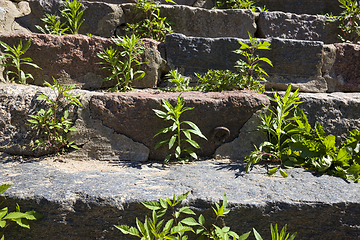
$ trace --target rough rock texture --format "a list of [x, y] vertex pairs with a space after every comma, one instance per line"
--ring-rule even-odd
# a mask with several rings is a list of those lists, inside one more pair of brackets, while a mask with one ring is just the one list
[[[353, 129], [360, 129], [360, 112], [358, 109], [360, 102], [360, 93], [341, 93], [337, 92], [332, 94], [322, 93], [300, 93], [302, 103], [298, 107], [303, 110], [307, 116], [310, 124], [313, 128], [316, 121], [320, 122], [325, 131], [325, 135], [335, 135], [338, 144], [342, 142], [345, 137], [349, 136], [349, 132]], [[239, 135], [234, 141], [223, 144], [216, 149], [214, 156], [218, 158], [226, 158], [243, 160], [245, 156], [249, 155], [252, 150], [254, 150], [254, 145], [258, 147], [263, 142], [267, 140], [267, 136], [257, 130], [260, 123], [259, 114], [264, 114], [265, 109], [261, 109], [252, 116], [244, 125], [240, 130]], [[265, 92], [269, 97], [273, 97], [272, 92]], [[279, 92], [280, 96], [285, 92]]]
[[359, 110], [360, 98], [360, 93], [342, 93], [341, 92], [328, 94], [324, 93], [319, 94], [307, 93], [301, 93], [302, 101], [305, 101], [298, 106], [307, 114], [308, 119], [313, 127], [316, 121], [318, 121], [323, 125], [326, 134], [334, 134], [337, 138], [337, 142], [341, 141], [343, 137], [348, 136], [349, 131], [355, 128], [360, 130], [360, 114]]
[[268, 57], [273, 63], [274, 67], [264, 66], [264, 67], [269, 75], [267, 78], [266, 88], [269, 89], [286, 90], [287, 86], [291, 83], [294, 88], [298, 88], [304, 92], [327, 92], [327, 81], [322, 77], [323, 57], [323, 42], [315, 41], [293, 40], [287, 39], [273, 38], [271, 41], [270, 51], [264, 52], [264, 56]]
[[[327, 84], [325, 80], [322, 76], [323, 54], [323, 43], [318, 41], [311, 41], [271, 38], [273, 39], [265, 39], [271, 43], [271, 51], [260, 51], [259, 55], [269, 58], [273, 63], [273, 68], [264, 63], [262, 66], [269, 75], [266, 87], [281, 90], [286, 89], [288, 84], [292, 83], [294, 87], [306, 92], [325, 92], [327, 89]], [[234, 67], [235, 63], [241, 56], [232, 52], [240, 47], [239, 40], [249, 43], [248, 40], [232, 38], [219, 38], [215, 39], [195, 37], [187, 37], [181, 34], [166, 35], [165, 45], [166, 47], [166, 58], [172, 69], [178, 68], [185, 76], [193, 76], [195, 72], [200, 73], [205, 73], [209, 69], [231, 70], [236, 71]]]
[[339, 7], [339, 3], [338, 0], [256, 0], [258, 6], [264, 6], [271, 11], [278, 11], [294, 13], [301, 14], [318, 14], [333, 13], [333, 15], [338, 15], [344, 10]]
[[31, 11], [29, 5], [29, 3], [25, 1], [15, 2], [10, 1], [6, 0], [2, 0], [0, 3], [0, 33], [7, 32], [28, 32], [28, 30], [22, 27], [17, 23], [15, 22], [15, 18], [21, 17], [30, 13]]
[[251, 151], [255, 150], [254, 146], [258, 147], [262, 143], [267, 140], [267, 135], [264, 133], [258, 130], [258, 126], [260, 125], [261, 121], [260, 114], [266, 113], [266, 109], [264, 108], [254, 113], [252, 117], [246, 122], [240, 130], [238, 137], [231, 142], [223, 144], [217, 148], [214, 157], [218, 158], [222, 158], [237, 159], [242, 160], [251, 153]]
[[[133, 93], [110, 94], [99, 96], [95, 96], [90, 100], [91, 118], [102, 120], [103, 125], [110, 127], [116, 132], [124, 135], [138, 142], [142, 143], [150, 149], [149, 159], [163, 160], [169, 153], [168, 147], [164, 146], [156, 150], [154, 148], [157, 142], [161, 140], [169, 139], [171, 135], [167, 134], [163, 134], [153, 138], [157, 130], [169, 126], [173, 122], [166, 122], [156, 116], [152, 109], [162, 109], [161, 104], [161, 99], [167, 99], [174, 107], [178, 93]], [[268, 104], [269, 100], [263, 95], [258, 94], [251, 91], [234, 91], [232, 92], [211, 93], [189, 92], [182, 93], [186, 107], [194, 107], [194, 110], [184, 112], [181, 117], [182, 121], [187, 120], [194, 122], [200, 128], [202, 132], [210, 141], [206, 141], [195, 136], [194, 138], [202, 148], [198, 153], [202, 156], [210, 157], [221, 143], [211, 138], [214, 129], [218, 127], [225, 127], [230, 130], [230, 136], [226, 141], [231, 141], [237, 137], [240, 129], [247, 120], [251, 117], [254, 112], [262, 107], [262, 104]]]
[[336, 47], [332, 44], [327, 44], [323, 46], [323, 59], [322, 74], [327, 83], [327, 88], [328, 86], [327, 92], [331, 92], [340, 91], [337, 87], [338, 85], [342, 85], [342, 81], [339, 80], [335, 75], [334, 66], [336, 59]]
[[[256, 30], [255, 16], [251, 10], [209, 10], [201, 8], [192, 7], [181, 5], [161, 5], [160, 12], [161, 16], [166, 17], [169, 21], [173, 23], [172, 28], [175, 33], [181, 33], [188, 36], [209, 37], [233, 37], [248, 38], [248, 32], [254, 35]], [[127, 23], [134, 23], [138, 22], [144, 18], [144, 14], [136, 10], [135, 6], [131, 3], [122, 5], [125, 15], [125, 19]]]
[[[86, 8], [83, 17], [85, 20], [79, 31], [82, 34], [90, 33], [94, 35], [105, 37], [109, 37], [114, 36], [115, 31], [117, 27], [124, 22], [124, 18], [122, 8], [118, 5], [106, 3], [96, 2], [91, 2], [83, 1], [83, 7]], [[16, 20], [20, 25], [28, 29], [33, 32], [41, 32], [34, 26], [39, 25], [43, 27], [43, 23], [41, 20], [46, 13], [60, 15], [58, 9], [63, 7], [63, 4], [61, 0], [48, 0], [44, 1], [34, 0], [29, 0], [28, 3], [31, 9], [31, 13], [27, 15]]]
[[338, 81], [335, 87], [335, 90], [338, 91], [355, 92], [360, 90], [360, 74], [359, 69], [360, 65], [360, 49], [359, 45], [355, 44], [343, 43], [334, 44], [336, 48], [336, 59], [334, 65], [334, 76]]
[[[23, 70], [27, 73], [31, 73], [35, 80], [30, 84], [41, 85], [46, 81], [51, 82], [53, 77], [57, 79], [61, 84], [75, 84], [77, 88], [88, 89], [94, 89], [107, 88], [115, 85], [113, 81], [102, 82], [102, 79], [109, 76], [109, 72], [101, 69], [103, 67], [97, 63], [102, 61], [96, 54], [110, 46], [115, 45], [112, 40], [106, 38], [94, 37], [88, 37], [84, 35], [68, 35], [60, 36], [56, 35], [34, 34], [4, 34], [0, 36], [0, 40], [11, 46], [19, 44], [20, 40], [24, 42], [31, 38], [31, 46], [23, 56], [31, 58], [42, 70], [24, 65]], [[164, 63], [160, 56], [160, 54], [157, 50], [157, 43], [152, 40], [148, 40], [144, 39], [143, 41], [148, 48], [142, 56], [147, 63], [142, 66], [147, 75], [146, 78], [138, 81], [134, 86], [141, 87], [156, 87], [158, 79], [161, 75], [160, 69]]]
[[[270, 223], [282, 226], [288, 223], [288, 232], [292, 233], [296, 231], [298, 239], [329, 240], [357, 239], [359, 235], [360, 209], [359, 203], [360, 184], [345, 181], [341, 178], [317, 175], [304, 169], [286, 169], [289, 177], [285, 179], [279, 176], [269, 177], [265, 174], [267, 167], [257, 166], [246, 175], [244, 164], [225, 161], [204, 161], [183, 165], [172, 165], [165, 167], [155, 163], [147, 164], [113, 164], [113, 169], [106, 171], [87, 170], [80, 172], [66, 171], [45, 165], [38, 161], [28, 162], [29, 159], [22, 159], [26, 163], [18, 164], [20, 160], [4, 161], [0, 156], [1, 166], [0, 177], [3, 183], [15, 184], [5, 192], [6, 199], [2, 206], [7, 206], [14, 211], [16, 202], [20, 205], [22, 211], [35, 210], [43, 214], [44, 218], [38, 221], [30, 221], [31, 229], [20, 228], [13, 224], [6, 229], [5, 236], [9, 239], [46, 239], [50, 238], [63, 240], [88, 239], [136, 239], [123, 234], [112, 226], [124, 224], [135, 226], [135, 217], [144, 222], [145, 215], [149, 216], [152, 212], [146, 209], [138, 202], [149, 200], [156, 200], [160, 197], [172, 198], [173, 194], [177, 195], [190, 191], [186, 204], [190, 206], [197, 214], [204, 214], [207, 225], [213, 222], [213, 211], [210, 206], [221, 200], [222, 196], [226, 191], [230, 212], [224, 219], [225, 224], [239, 234], [251, 231], [253, 227], [259, 231], [264, 239], [270, 239]], [[0, 201], [5, 200], [0, 196]]]
[[[74, 92], [81, 95], [82, 108], [74, 109], [71, 112], [70, 118], [75, 121], [75, 127], [79, 130], [71, 134], [70, 139], [74, 141], [81, 149], [68, 153], [69, 157], [82, 160], [92, 158], [100, 160], [122, 160], [143, 161], [148, 159], [149, 150], [143, 144], [137, 143], [130, 139], [122, 135], [116, 133], [111, 129], [102, 125], [100, 121], [91, 119], [88, 104], [91, 96], [104, 94], [98, 93], [94, 93], [78, 90]], [[27, 155], [41, 155], [49, 153], [48, 149], [39, 148], [33, 152], [33, 143], [37, 138], [36, 131], [31, 129], [27, 124], [28, 114], [34, 114], [40, 108], [47, 108], [37, 100], [35, 93], [40, 91], [49, 96], [54, 97], [53, 91], [49, 88], [18, 85], [16, 84], [8, 85], [0, 84], [0, 151], [12, 154]]]
[[325, 43], [331, 43], [340, 42], [342, 41], [336, 37], [340, 31], [338, 28], [338, 22], [330, 22], [331, 18], [320, 15], [311, 15], [303, 14], [301, 15], [289, 13], [264, 11], [259, 14], [259, 18], [257, 22], [258, 29], [257, 36], [263, 38], [279, 37], [280, 38], [303, 40], [319, 41], [323, 41]]

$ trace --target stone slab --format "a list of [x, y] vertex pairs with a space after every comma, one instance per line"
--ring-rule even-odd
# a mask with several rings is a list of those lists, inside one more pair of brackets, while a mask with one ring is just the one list
[[279, 38], [303, 40], [317, 41], [321, 41], [325, 43], [331, 43], [342, 42], [338, 37], [340, 31], [338, 27], [338, 22], [331, 22], [332, 18], [321, 15], [315, 15], [286, 13], [277, 11], [265, 11], [260, 13], [257, 22], [258, 29], [257, 36], [263, 38], [279, 37]]
[[[154, 151], [156, 143], [162, 140], [170, 139], [173, 134], [162, 134], [153, 139], [153, 137], [159, 129], [171, 126], [173, 122], [167, 122], [156, 116], [152, 109], [157, 109], [164, 110], [161, 106], [161, 99], [165, 99], [175, 106], [177, 97], [180, 93], [155, 92], [144, 92], [140, 93], [132, 92], [120, 93], [94, 96], [90, 102], [91, 118], [101, 120], [103, 125], [113, 129], [117, 133], [122, 134], [138, 142], [142, 143], [150, 149], [149, 158], [153, 160], [164, 160], [167, 155], [174, 152], [174, 148], [169, 152], [167, 144]], [[251, 91], [224, 91], [222, 92], [211, 92], [207, 93], [199, 92], [186, 92], [182, 93], [182, 97], [184, 97], [185, 107], [194, 107], [193, 110], [184, 112], [181, 116], [181, 121], [191, 121], [197, 125], [208, 139], [208, 141], [193, 135], [193, 139], [198, 142], [202, 149], [196, 152], [201, 156], [207, 157], [211, 157], [219, 145], [224, 144], [219, 140], [211, 138], [216, 127], [225, 127], [230, 131], [230, 135], [225, 142], [229, 142], [236, 138], [240, 129], [243, 125], [252, 115], [256, 111], [262, 108], [263, 104], [268, 105], [269, 101], [265, 96]], [[189, 128], [185, 124], [183, 128]]]
[[[21, 40], [24, 44], [27, 40], [31, 39], [31, 46], [22, 57], [30, 57], [41, 69], [36, 69], [30, 66], [25, 65], [21, 66], [24, 72], [32, 74], [34, 81], [29, 80], [30, 84], [38, 85], [42, 86], [45, 81], [52, 82], [52, 76], [61, 84], [75, 84], [77, 88], [92, 90], [97, 89], [106, 89], [115, 85], [115, 80], [103, 82], [102, 79], [109, 76], [110, 72], [102, 69], [103, 66], [97, 63], [104, 61], [98, 57], [97, 53], [102, 51], [110, 46], [117, 47], [111, 39], [93, 36], [89, 37], [85, 35], [60, 35], [37, 34], [32, 33], [28, 34], [23, 34], [0, 34], [0, 40], [11, 46], [17, 46]], [[134, 86], [142, 88], [152, 88], [157, 86], [158, 80], [162, 74], [162, 68], [165, 63], [157, 49], [159, 43], [151, 39], [143, 39], [142, 41], [146, 49], [139, 60], [147, 62], [142, 67], [146, 74], [146, 77], [134, 82]]]
[[271, 11], [278, 11], [294, 13], [301, 14], [320, 14], [333, 13], [334, 15], [338, 15], [344, 10], [338, 6], [339, 4], [338, 0], [256, 0], [258, 6], [264, 6]]
[[[323, 54], [323, 42], [317, 41], [293, 40], [289, 39], [271, 38], [273, 39], [265, 39], [271, 43], [271, 51], [259, 50], [259, 55], [269, 58], [273, 62], [274, 68], [264, 64], [262, 66], [269, 75], [266, 87], [269, 89], [282, 90], [286, 89], [288, 84], [292, 83], [294, 87], [300, 88], [300, 91], [309, 92], [325, 92], [327, 89], [327, 84], [325, 80], [322, 76]], [[232, 52], [240, 47], [238, 40], [248, 43], [250, 42], [244, 39], [230, 38], [212, 38], [190, 37], [180, 34], [166, 35], [165, 45], [166, 47], [166, 58], [169, 64], [172, 69], [178, 68], [184, 75], [193, 77], [195, 72], [200, 73], [205, 73], [209, 69], [229, 70], [236, 71], [234, 67], [235, 63], [241, 56]]]
[[8, 159], [1, 155], [0, 160], [1, 167], [0, 176], [1, 182], [14, 184], [5, 194], [6, 198], [4, 204], [14, 211], [16, 202], [21, 206], [22, 211], [35, 210], [43, 214], [44, 218], [30, 223], [31, 229], [20, 228], [14, 224], [5, 230], [5, 236], [9, 239], [46, 239], [50, 236], [57, 239], [136, 239], [120, 233], [113, 225], [127, 224], [134, 226], [136, 216], [143, 222], [144, 216], [152, 214], [138, 202], [148, 200], [156, 200], [160, 197], [170, 197], [190, 191], [186, 203], [198, 214], [203, 213], [209, 225], [213, 212], [210, 206], [219, 201], [226, 191], [230, 212], [223, 222], [240, 235], [255, 228], [265, 237], [270, 238], [269, 226], [276, 223], [282, 226], [288, 223], [288, 233], [298, 232], [297, 239], [332, 240], [355, 239], [359, 238], [360, 207], [359, 203], [360, 185], [339, 178], [323, 175], [317, 175], [304, 169], [292, 169], [286, 170], [289, 175], [286, 179], [278, 176], [270, 177], [265, 175], [266, 167], [258, 165], [248, 174], [244, 173], [245, 164], [225, 161], [202, 161], [184, 165], [178, 164], [165, 167], [155, 163], [143, 164], [111, 164], [113, 169], [106, 171], [88, 169], [84, 171], [68, 171], [42, 164], [41, 161], [26, 159]]
[[[79, 146], [78, 150], [72, 151], [66, 155], [74, 159], [120, 160], [131, 161], [144, 161], [148, 159], [149, 149], [142, 144], [134, 141], [127, 137], [117, 133], [114, 130], [102, 125], [100, 121], [91, 118], [88, 105], [90, 98], [96, 95], [104, 95], [100, 93], [77, 90], [73, 94], [79, 94], [83, 107], [69, 109], [69, 118], [73, 120], [74, 126], [79, 130], [68, 135], [70, 141], [75, 141], [75, 144]], [[54, 98], [54, 94], [50, 88], [29, 86], [14, 84], [10, 85], [0, 84], [0, 151], [17, 155], [22, 155], [39, 156], [51, 153], [47, 148], [39, 148], [33, 151], [34, 143], [38, 136], [37, 131], [32, 129], [27, 124], [28, 114], [35, 114], [38, 108], [48, 108], [44, 103], [37, 100], [35, 93], [40, 92]]]

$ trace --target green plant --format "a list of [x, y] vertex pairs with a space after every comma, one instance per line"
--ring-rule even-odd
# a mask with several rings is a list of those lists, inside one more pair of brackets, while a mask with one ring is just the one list
[[[216, 218], [213, 224], [209, 227], [205, 226], [205, 219], [202, 214], [199, 216], [198, 221], [192, 217], [180, 219], [180, 214], [197, 215], [188, 207], [184, 206], [177, 210], [175, 206], [179, 205], [187, 196], [189, 192], [181, 195], [176, 198], [174, 194], [172, 201], [167, 198], [164, 199], [160, 198], [159, 201], [150, 201], [141, 203], [148, 209], [152, 210], [152, 218], [145, 216], [145, 221], [143, 224], [137, 217], [136, 220], [137, 229], [134, 227], [130, 227], [126, 225], [116, 226], [122, 233], [136, 236], [142, 239], [150, 240], [163, 239], [185, 240], [189, 237], [184, 233], [191, 232], [196, 234], [199, 240], [204, 239], [214, 239], [218, 240], [235, 239], [243, 240], [247, 239], [251, 232], [246, 233], [239, 237], [236, 233], [230, 230], [230, 228], [225, 226], [221, 228], [217, 225], [218, 220], [228, 214], [230, 210], [226, 209], [227, 205], [227, 201], [226, 194], [224, 194], [222, 204], [220, 205], [216, 203], [213, 209], [216, 215]], [[158, 221], [161, 216], [162, 218], [170, 207], [172, 212], [171, 218], [165, 224], [165, 219]]]
[[342, 33], [338, 37], [344, 42], [356, 43], [360, 42], [358, 41], [360, 34], [359, 20], [360, 16], [360, 8], [359, 4], [357, 0], [339, 0], [340, 6], [340, 7], [344, 9], [344, 11], [337, 17], [333, 20], [337, 20], [339, 23], [339, 29], [340, 27]]
[[200, 90], [206, 92], [211, 92], [231, 90], [238, 89], [240, 88], [239, 84], [242, 79], [239, 75], [239, 74], [231, 72], [230, 70], [217, 70], [210, 69], [208, 72], [203, 75], [196, 73], [195, 74], [198, 79], [198, 83], [195, 89]]
[[240, 74], [243, 78], [244, 84], [246, 88], [251, 90], [255, 90], [259, 92], [264, 92], [264, 86], [263, 83], [267, 82], [263, 75], [268, 76], [265, 70], [262, 69], [260, 62], [264, 62], [273, 67], [272, 63], [269, 59], [255, 54], [256, 50], [269, 50], [270, 43], [266, 41], [261, 42], [261, 41], [257, 39], [252, 37], [250, 33], [248, 33], [250, 42], [250, 45], [244, 43], [239, 40], [238, 41], [241, 47], [233, 52], [243, 56], [246, 60], [239, 59], [236, 63], [236, 67]]
[[61, 35], [65, 35], [68, 30], [68, 27], [64, 27], [66, 23], [61, 23], [61, 21], [59, 17], [54, 14], [45, 14], [45, 17], [40, 19], [45, 23], [45, 25], [43, 29], [41, 26], [36, 25], [35, 27], [41, 31], [42, 33], [47, 34]]
[[[196, 141], [192, 139], [192, 134], [193, 134], [207, 140], [207, 138], [203, 135], [198, 127], [193, 123], [189, 121], [180, 121], [181, 114], [186, 111], [192, 110], [194, 107], [184, 107], [184, 98], [179, 94], [177, 98], [177, 102], [175, 108], [166, 100], [162, 99], [162, 107], [167, 111], [165, 112], [160, 110], [154, 109], [153, 110], [158, 117], [163, 119], [166, 121], [172, 121], [173, 123], [171, 126], [164, 128], [158, 130], [154, 136], [155, 137], [160, 134], [171, 132], [175, 132], [174, 133], [171, 138], [166, 140], [160, 141], [156, 144], [155, 149], [156, 149], [163, 145], [168, 144], [169, 150], [176, 144], [177, 144], [175, 151], [175, 158], [184, 162], [187, 158], [181, 160], [181, 153], [185, 152], [189, 153], [192, 158], [197, 159], [197, 155], [194, 151], [194, 149], [200, 149], [199, 145]], [[173, 154], [170, 154], [165, 158], [164, 163], [168, 162]], [[184, 123], [191, 127], [190, 129], [181, 128]], [[187, 143], [191, 146], [183, 149], [183, 143]], [[185, 139], [181, 136], [185, 135]]]
[[[123, 50], [121, 52], [118, 50], [111, 47], [111, 46], [102, 52], [98, 52], [97, 56], [106, 61], [97, 63], [105, 65], [102, 69], [107, 70], [111, 72], [110, 76], [102, 80], [104, 81], [109, 81], [115, 79], [117, 82], [115, 86], [109, 89], [109, 90], [118, 92], [119, 90], [124, 92], [127, 91], [132, 90], [130, 84], [135, 80], [143, 78], [145, 75], [144, 71], [140, 70], [140, 65], [144, 63], [137, 60], [138, 55], [142, 54], [144, 49], [142, 42], [139, 37], [131, 34], [131, 37], [125, 36], [124, 37], [112, 38], [115, 44]], [[133, 68], [137, 66], [138, 70], [134, 72]]]
[[[171, 34], [173, 32], [169, 23], [166, 17], [160, 17], [160, 5], [153, 0], [139, 0], [135, 5], [137, 10], [144, 12], [145, 18], [139, 22], [135, 23], [128, 24], [128, 26], [125, 30], [142, 38], [151, 38], [158, 41], [163, 42], [165, 38], [166, 34]], [[175, 2], [171, 0], [165, 0], [166, 2], [175, 4]]]
[[[291, 122], [296, 119], [290, 116], [291, 111], [297, 107], [301, 103], [298, 89], [291, 95], [291, 84], [283, 96], [280, 96], [277, 92], [273, 92], [274, 98], [268, 98], [277, 104], [271, 108], [265, 106], [270, 113], [268, 114], [261, 115], [261, 124], [258, 128], [268, 134], [268, 141], [263, 142], [261, 145], [246, 158], [247, 163], [246, 167], [246, 171], [249, 171], [250, 166], [262, 160], [274, 161], [278, 161], [282, 164], [282, 157], [287, 148], [289, 143], [290, 133], [293, 128]], [[268, 174], [272, 175], [279, 169], [281, 174], [285, 177], [288, 175], [279, 167], [268, 170]]]
[[[35, 211], [28, 211], [24, 213], [20, 212], [20, 207], [17, 203], [16, 206], [16, 211], [14, 212], [8, 212], [8, 207], [6, 207], [0, 210], [0, 228], [2, 228], [2, 232], [0, 234], [0, 240], [4, 240], [5, 238], [4, 234], [5, 228], [7, 228], [11, 222], [16, 222], [19, 226], [30, 229], [30, 224], [29, 226], [28, 220], [37, 220], [43, 217], [42, 214], [38, 213]], [[0, 185], [0, 194], [4, 193], [8, 188], [12, 186], [12, 185], [7, 184], [4, 184]]]
[[249, 9], [255, 12], [260, 11], [258, 12], [266, 11], [268, 11], [267, 10], [265, 6], [261, 7], [255, 6], [256, 2], [251, 0], [219, 0], [217, 1], [216, 2], [216, 7], [214, 8], [223, 9]]
[[174, 69], [176, 70], [170, 70], [170, 72], [164, 76], [166, 77], [168, 82], [170, 82], [173, 86], [168, 89], [164, 89], [167, 91], [182, 92], [191, 90], [191, 88], [189, 86], [190, 79], [185, 77], [182, 77], [178, 69]]
[[261, 124], [258, 128], [268, 134], [268, 141], [263, 142], [256, 150], [246, 157], [247, 164], [246, 171], [249, 171], [251, 165], [259, 162], [263, 160], [280, 162], [280, 166], [269, 169], [267, 174], [272, 175], [279, 171], [284, 178], [288, 176], [281, 168], [301, 167], [313, 170], [318, 172], [350, 179], [356, 182], [360, 181], [360, 160], [359, 156], [360, 142], [360, 132], [356, 130], [350, 132], [351, 136], [347, 138], [339, 148], [335, 146], [336, 140], [334, 135], [324, 136], [324, 130], [320, 123], [316, 122], [314, 129], [310, 125], [306, 116], [303, 111], [297, 108], [301, 102], [299, 94], [297, 89], [290, 97], [291, 89], [291, 84], [283, 96], [279, 96], [277, 92], [274, 92], [274, 98], [270, 98], [276, 105], [271, 108], [267, 108], [270, 114], [265, 114], [261, 116]]
[[37, 97], [37, 100], [43, 100], [50, 105], [50, 108], [46, 110], [42, 108], [34, 115], [29, 115], [30, 119], [27, 120], [32, 128], [38, 130], [39, 138], [35, 140], [35, 149], [41, 145], [48, 146], [56, 153], [58, 153], [65, 148], [71, 147], [76, 149], [78, 148], [74, 143], [74, 141], [69, 141], [66, 136], [67, 133], [78, 130], [73, 126], [72, 120], [68, 118], [70, 113], [63, 102], [77, 106], [82, 106], [82, 105], [78, 98], [81, 95], [76, 95], [68, 92], [76, 86], [74, 85], [69, 86], [67, 85], [60, 85], [53, 77], [54, 85], [52, 85], [47, 82], [43, 83], [52, 89], [55, 95], [55, 99], [54, 100], [42, 93], [36, 93]]
[[61, 18], [53, 14], [45, 14], [45, 17], [41, 19], [45, 24], [44, 28], [40, 27], [41, 26], [36, 26], [42, 33], [49, 34], [63, 35], [66, 34], [78, 34], [80, 28], [84, 21], [83, 16], [85, 9], [81, 10], [82, 6], [81, 0], [66, 0], [62, 1], [65, 7], [65, 9], [59, 10], [62, 17], [65, 22], [61, 23]]
[[81, 10], [82, 4], [81, 0], [75, 0], [71, 1], [69, 0], [65, 0], [65, 2], [63, 2], [65, 6], [64, 10], [60, 10], [61, 15], [66, 19], [68, 27], [72, 35], [73, 34], [78, 34], [79, 29], [84, 21], [82, 18], [85, 9]]
[[[296, 234], [297, 234], [296, 232], [290, 236], [289, 237], [289, 232], [287, 235], [286, 232], [287, 227], [286, 223], [285, 225], [282, 229], [280, 233], [278, 232], [278, 228], [276, 223], [274, 228], [272, 225], [272, 224], [270, 225], [271, 233], [272, 240], [291, 240], [295, 239]], [[263, 239], [260, 234], [255, 230], [257, 229], [253, 229], [253, 230], [256, 240], [263, 240]]]
[[[29, 79], [33, 79], [32, 75], [28, 73], [26, 73], [21, 69], [22, 65], [28, 65], [38, 69], [42, 69], [40, 67], [33, 63], [31, 58], [21, 58], [22, 55], [28, 50], [31, 45], [31, 40], [29, 39], [23, 46], [22, 41], [21, 39], [20, 42], [18, 46], [17, 47], [15, 46], [11, 47], [7, 44], [1, 41], [0, 40], [0, 45], [3, 47], [5, 52], [0, 54], [0, 59], [5, 59], [9, 62], [7, 63], [0, 64], [3, 67], [13, 68], [16, 70], [14, 70], [9, 69], [4, 72], [9, 76], [10, 75], [16, 75], [9, 80], [12, 82], [17, 81], [22, 84], [26, 84], [28, 78]], [[9, 52], [11, 53], [6, 53]]]

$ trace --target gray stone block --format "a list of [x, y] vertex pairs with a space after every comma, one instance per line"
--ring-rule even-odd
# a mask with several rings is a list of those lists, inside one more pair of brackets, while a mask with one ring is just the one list
[[156, 200], [161, 197], [172, 198], [173, 194], [179, 195], [190, 190], [190, 194], [184, 204], [190, 206], [198, 215], [203, 214], [208, 225], [214, 220], [211, 206], [222, 199], [222, 196], [226, 191], [230, 212], [224, 219], [224, 223], [239, 234], [251, 231], [253, 227], [258, 230], [264, 238], [270, 238], [269, 225], [277, 223], [280, 227], [288, 223], [288, 233], [298, 232], [297, 239], [336, 240], [355, 239], [359, 237], [360, 208], [359, 201], [360, 184], [347, 182], [340, 178], [316, 174], [301, 168], [286, 170], [289, 176], [287, 179], [278, 176], [268, 177], [265, 173], [267, 167], [256, 165], [250, 173], [244, 174], [244, 164], [225, 161], [202, 161], [184, 165], [176, 164], [164, 167], [157, 163], [141, 164], [112, 164], [111, 170], [103, 171], [88, 169], [84, 171], [67, 171], [27, 159], [22, 159], [24, 163], [20, 164], [18, 159], [0, 157], [2, 168], [0, 175], [2, 182], [15, 184], [5, 192], [6, 199], [0, 197], [1, 202], [5, 200], [2, 206], [8, 206], [11, 210], [15, 210], [15, 203], [19, 203], [22, 211], [35, 210], [43, 214], [44, 218], [38, 221], [30, 221], [31, 229], [20, 228], [13, 224], [5, 230], [5, 239], [64, 239], [68, 240], [83, 239], [138, 239], [123, 234], [112, 226], [124, 224], [135, 226], [135, 217], [144, 222], [145, 215], [151, 216], [151, 212], [141, 205], [139, 201]]
[[310, 15], [304, 14], [300, 15], [296, 14], [280, 12], [273, 12], [267, 11], [259, 13], [259, 19], [257, 20], [258, 32], [258, 36], [264, 38], [278, 37], [281, 38], [303, 40], [318, 41], [322, 41], [325, 43], [330, 43], [341, 42], [341, 40], [337, 37], [341, 30], [338, 27], [338, 22], [332, 22], [330, 17], [326, 17], [321, 15]]
[[[264, 63], [262, 66], [269, 75], [266, 87], [281, 90], [286, 89], [288, 84], [292, 83], [294, 87], [306, 92], [325, 92], [327, 89], [327, 84], [325, 80], [322, 76], [323, 54], [323, 42], [317, 41], [294, 40], [288, 39], [273, 38], [271, 39], [260, 39], [269, 41], [271, 50], [261, 50], [258, 54], [271, 60], [274, 66], [273, 68]], [[239, 40], [249, 44], [249, 40], [232, 38], [215, 38], [187, 37], [180, 34], [166, 35], [165, 43], [168, 63], [173, 69], [178, 68], [185, 76], [194, 76], [194, 72], [201, 73], [205, 73], [209, 69], [229, 70], [236, 71], [234, 67], [235, 63], [241, 56], [232, 52], [240, 47]]]

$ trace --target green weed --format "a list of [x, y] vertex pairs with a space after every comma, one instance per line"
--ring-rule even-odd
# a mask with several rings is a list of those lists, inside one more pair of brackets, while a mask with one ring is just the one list
[[[124, 50], [120, 51], [111, 47], [110, 47], [103, 51], [98, 53], [97, 56], [105, 61], [97, 63], [100, 64], [105, 65], [102, 69], [108, 70], [112, 74], [104, 79], [102, 81], [110, 81], [115, 79], [117, 84], [113, 87], [108, 90], [115, 92], [121, 91], [124, 92], [132, 90], [131, 83], [135, 80], [141, 79], [145, 76], [145, 72], [140, 69], [140, 65], [144, 63], [137, 60], [138, 55], [142, 54], [144, 49], [142, 42], [139, 37], [131, 34], [131, 37], [125, 36], [112, 39], [117, 46]], [[134, 71], [134, 67], [138, 67], [138, 70]]]
[[[0, 66], [9, 68], [4, 72], [9, 76], [14, 76], [9, 80], [12, 82], [16, 81], [22, 84], [26, 84], [28, 79], [34, 79], [32, 75], [28, 73], [26, 73], [21, 69], [22, 65], [28, 65], [38, 69], [42, 69], [39, 66], [33, 63], [31, 58], [21, 58], [22, 55], [30, 48], [31, 44], [31, 40], [29, 39], [23, 46], [22, 41], [21, 39], [20, 42], [18, 46], [15, 46], [11, 47], [5, 43], [1, 41], [0, 40], [0, 45], [3, 47], [5, 52], [1, 53], [0, 58], [1, 59], [6, 59], [8, 63], [0, 64]], [[11, 70], [14, 69], [16, 70]]]
[[42, 108], [34, 115], [29, 115], [30, 119], [27, 120], [32, 128], [38, 131], [39, 139], [35, 140], [35, 149], [42, 145], [50, 147], [54, 153], [58, 153], [66, 148], [79, 148], [74, 143], [74, 141], [69, 141], [66, 136], [67, 133], [78, 130], [73, 126], [72, 120], [68, 118], [69, 116], [69, 111], [64, 107], [65, 103], [77, 106], [83, 106], [78, 99], [80, 95], [76, 95], [68, 92], [76, 86], [74, 85], [69, 86], [67, 85], [60, 85], [53, 77], [54, 85], [52, 85], [47, 82], [43, 83], [52, 89], [56, 95], [54, 100], [42, 93], [36, 93], [37, 97], [37, 100], [44, 101], [51, 106], [47, 110]]
[[[199, 145], [196, 141], [192, 139], [192, 134], [200, 137], [206, 140], [208, 139], [203, 135], [198, 127], [193, 123], [189, 121], [180, 121], [181, 114], [186, 111], [194, 109], [189, 107], [184, 107], [184, 100], [180, 93], [177, 98], [177, 102], [175, 108], [166, 100], [162, 99], [162, 106], [166, 111], [154, 109], [153, 110], [158, 117], [163, 119], [166, 121], [171, 121], [174, 123], [169, 127], [164, 128], [158, 130], [154, 136], [155, 137], [161, 134], [170, 132], [174, 132], [171, 138], [166, 140], [160, 141], [156, 144], [155, 149], [156, 149], [163, 145], [168, 144], [169, 150], [173, 148], [173, 146], [177, 145], [175, 149], [175, 158], [184, 162], [188, 160], [187, 158], [183, 159], [181, 157], [181, 152], [187, 152], [192, 158], [197, 159], [197, 155], [194, 151], [194, 149], [200, 149]], [[166, 163], [169, 161], [173, 154], [170, 154], [165, 158], [164, 163]], [[191, 127], [189, 130], [181, 127], [185, 124]], [[183, 143], [188, 143], [191, 147], [183, 148]], [[182, 137], [185, 136], [185, 139]]]

